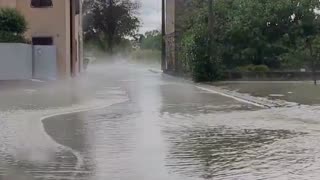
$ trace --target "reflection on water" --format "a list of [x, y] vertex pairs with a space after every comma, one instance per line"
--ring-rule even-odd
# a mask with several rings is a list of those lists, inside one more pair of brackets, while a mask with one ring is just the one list
[[250, 104], [241, 103], [230, 98], [228, 98], [215, 94], [205, 92], [187, 84], [169, 84], [163, 85], [160, 88], [163, 106], [161, 108], [161, 112], [164, 113], [176, 114], [177, 113], [185, 115], [188, 114], [193, 116], [201, 114], [207, 114], [214, 113], [218, 111], [222, 111], [224, 112], [252, 110], [258, 109], [258, 108]]
[[[7, 103], [0, 103], [0, 107], [1, 111], [17, 109], [16, 110], [22, 109], [27, 110], [34, 110], [45, 109], [50, 108], [65, 107], [83, 102], [86, 100], [86, 94], [88, 90], [84, 87], [89, 84], [84, 85], [79, 82], [69, 82], [51, 83], [53, 84], [45, 83], [40, 83], [36, 85], [28, 83], [32, 85], [26, 85], [19, 87], [15, 89], [9, 88], [10, 89], [1, 90], [0, 97], [1, 101]], [[76, 92], [75, 89], [80, 89]]]
[[[48, 134], [52, 136], [55, 141], [65, 146], [70, 147], [75, 151], [79, 152], [82, 163], [77, 170], [77, 177], [81, 177], [84, 179], [101, 179], [106, 178], [116, 179], [121, 176], [121, 173], [116, 173], [113, 171], [120, 171], [116, 168], [123, 168], [124, 171], [130, 157], [129, 156], [135, 146], [134, 139], [136, 135], [133, 118], [135, 118], [136, 108], [128, 103], [120, 103], [122, 104], [112, 106], [106, 109], [97, 110], [88, 112], [78, 113], [53, 117], [44, 121], [44, 126]], [[59, 167], [65, 168], [63, 163]], [[76, 176], [72, 175], [71, 178], [76, 179]], [[129, 174], [122, 173], [127, 176]], [[125, 171], [128, 173], [129, 169]]]
[[[1, 154], [1, 161], [2, 167], [0, 177], [0, 179], [11, 180], [17, 180], [42, 179], [58, 179], [64, 177], [77, 177], [78, 169], [76, 167], [77, 159], [73, 153], [69, 151], [62, 150], [54, 154], [54, 158], [49, 161], [45, 163], [37, 163], [29, 161], [23, 160], [18, 160], [12, 156], [8, 155], [3, 158], [4, 154]], [[80, 172], [85, 174], [85, 171]]]
[[277, 141], [294, 137], [300, 134], [284, 130], [245, 129], [234, 129], [223, 126], [213, 128], [195, 128], [176, 130], [167, 130], [164, 132], [168, 139], [169, 143], [169, 153], [167, 157], [168, 165], [173, 172], [193, 177], [194, 176], [198, 176], [207, 179], [222, 176], [226, 176], [232, 174], [236, 175], [242, 173], [241, 171], [249, 167], [251, 162], [259, 157], [259, 148], [269, 145]]

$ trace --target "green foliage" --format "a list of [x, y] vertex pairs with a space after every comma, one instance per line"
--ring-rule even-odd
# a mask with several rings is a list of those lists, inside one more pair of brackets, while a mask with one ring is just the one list
[[265, 65], [256, 65], [253, 69], [254, 72], [266, 72], [270, 71], [269, 67]]
[[0, 42], [3, 43], [28, 43], [23, 36], [23, 35], [18, 34], [14, 34], [9, 32], [0, 31]]
[[26, 41], [23, 36], [24, 33], [27, 29], [27, 23], [25, 19], [19, 12], [14, 9], [8, 8], [4, 8], [0, 9], [0, 42], [7, 42], [5, 43], [12, 42], [16, 43], [20, 42], [25, 43]]
[[229, 42], [236, 49], [236, 57], [240, 57], [240, 60], [245, 60], [255, 64], [265, 64], [272, 68], [281, 68], [281, 55], [302, 47], [297, 41], [305, 41], [308, 36], [318, 33], [317, 28], [319, 24], [316, 19], [318, 15], [313, 11], [319, 7], [319, 1], [315, 0], [301, 0], [299, 1], [285, 0], [277, 2], [271, 1], [238, 0], [234, 0], [232, 7], [242, 7], [230, 11], [230, 28], [226, 30]]
[[[216, 42], [218, 41], [212, 42], [215, 48], [211, 48], [213, 52], [209, 52], [208, 41], [209, 40], [207, 23], [208, 21], [206, 8], [204, 2], [197, 1], [193, 4], [195, 8], [196, 6], [198, 10], [186, 9], [186, 11], [190, 12], [185, 21], [193, 25], [188, 26], [187, 23], [183, 23], [185, 31], [183, 32], [181, 40], [180, 51], [178, 52], [178, 56], [181, 60], [184, 71], [190, 72], [194, 81], [209, 81], [218, 80], [222, 78], [223, 64], [222, 66], [221, 61], [220, 44]], [[218, 38], [215, 35], [214, 38]]]
[[266, 72], [270, 71], [269, 67], [265, 65], [255, 65], [249, 64], [251, 65], [241, 66], [236, 68], [235, 70], [241, 72]]
[[310, 57], [306, 50], [307, 49], [293, 49], [286, 53], [285, 53], [280, 56], [281, 60], [281, 65], [283, 69], [297, 69], [309, 67], [308, 66], [310, 59]]
[[93, 41], [105, 50], [112, 52], [114, 47], [118, 45], [121, 41], [127, 37], [131, 37], [135, 35], [139, 27], [140, 23], [139, 19], [137, 16], [137, 11], [141, 5], [138, 2], [130, 0], [85, 0], [83, 6], [84, 17], [83, 18], [83, 23], [84, 39], [85, 43]]
[[[204, 39], [208, 36], [204, 31], [208, 28], [208, 10], [206, 1], [196, 0], [190, 0], [181, 20], [182, 28], [182, 39], [181, 44], [182, 50], [179, 55], [182, 60], [185, 70], [194, 73], [194, 65], [199, 63], [207, 65], [206, 61], [215, 64], [214, 67], [230, 69], [254, 68], [249, 71], [269, 71], [269, 69], [298, 69], [307, 67], [314, 68], [320, 59], [320, 15], [319, 11], [320, 7], [320, 0], [283, 0], [279, 1], [273, 0], [215, 0], [213, 6], [214, 16], [214, 20], [212, 28], [212, 33], [213, 40], [212, 45], [214, 60], [207, 61], [206, 44]], [[212, 79], [211, 71], [217, 71], [206, 67], [199, 70], [199, 74], [207, 73], [207, 79]], [[195, 49], [202, 53], [200, 55], [195, 55]]]
[[181, 56], [183, 60], [183, 66], [188, 69], [191, 73], [193, 80], [197, 82], [202, 81], [208, 81], [217, 80], [221, 78], [221, 67], [217, 60], [218, 59], [210, 59], [208, 52], [208, 44], [207, 29], [204, 23], [199, 23], [191, 28], [185, 35], [182, 40], [181, 52], [182, 52]]
[[140, 44], [141, 49], [159, 50], [161, 50], [161, 40], [162, 36], [160, 32], [161, 31], [155, 30], [151, 31], [149, 31], [145, 33], [145, 34], [141, 36], [140, 41], [141, 41]]
[[2, 8], [4, 9], [0, 9], [0, 31], [9, 32], [19, 34], [23, 34], [27, 29], [27, 24], [25, 19], [17, 10], [9, 8]]

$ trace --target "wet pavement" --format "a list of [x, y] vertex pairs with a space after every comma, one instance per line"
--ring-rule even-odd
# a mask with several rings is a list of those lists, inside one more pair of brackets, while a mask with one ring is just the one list
[[264, 97], [274, 100], [278, 99], [301, 104], [308, 105], [320, 105], [320, 85], [315, 86], [312, 81], [279, 81], [269, 82], [261, 81], [243, 82], [227, 82], [215, 83], [215, 85], [231, 90], [240, 92], [241, 93], [247, 93], [253, 96]]
[[320, 172], [320, 128], [319, 124], [320, 106], [300, 106], [269, 109], [255, 106], [254, 103], [248, 103], [198, 88], [195, 84], [159, 73], [148, 67], [119, 63], [111, 65], [99, 65], [91, 66], [88, 73], [82, 77], [71, 81], [45, 84], [29, 87], [27, 91], [20, 88], [0, 93], [1, 100], [8, 94], [14, 97], [20, 94], [20, 98], [0, 102], [1, 115], [0, 122], [0, 179], [55, 179], [116, 180], [181, 180], [226, 179], [318, 179]]

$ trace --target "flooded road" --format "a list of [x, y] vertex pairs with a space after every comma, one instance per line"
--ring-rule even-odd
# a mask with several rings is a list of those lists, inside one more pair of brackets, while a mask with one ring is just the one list
[[270, 99], [279, 99], [291, 102], [295, 102], [300, 104], [311, 105], [320, 105], [320, 86], [316, 86], [310, 81], [277, 81], [271, 82], [255, 81], [250, 82], [227, 82], [215, 83], [215, 85], [240, 92], [241, 93], [246, 93], [250, 94], [254, 96], [264, 97], [268, 97]]
[[[146, 67], [125, 64], [125, 65], [94, 66], [90, 68], [87, 76], [75, 86], [83, 88], [74, 99], [62, 102], [61, 109], [57, 98], [53, 107], [40, 108], [42, 103], [47, 104], [46, 99], [36, 101], [40, 105], [31, 110], [22, 105], [18, 111], [4, 113], [1, 118], [0, 143], [0, 169], [1, 179], [55, 179], [116, 180], [191, 180], [216, 179], [318, 179], [320, 172], [320, 126], [318, 118], [320, 114], [320, 106], [299, 106], [288, 108], [278, 108], [266, 109], [200, 89], [190, 82], [158, 73]], [[10, 106], [2, 106], [9, 110]], [[68, 93], [61, 93], [68, 97]], [[68, 104], [73, 104], [71, 108]]]

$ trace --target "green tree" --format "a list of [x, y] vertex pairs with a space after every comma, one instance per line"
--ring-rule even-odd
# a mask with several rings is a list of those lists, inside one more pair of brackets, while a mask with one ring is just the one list
[[[292, 68], [306, 66], [311, 69], [316, 67], [313, 62], [317, 62], [317, 56], [315, 52], [316, 44], [320, 28], [320, 19], [319, 15], [320, 3], [318, 0], [284, 0], [280, 1], [272, 0], [215, 0], [212, 7], [214, 14], [209, 31], [211, 31], [211, 39], [210, 43], [212, 47], [206, 47], [208, 43], [204, 40], [199, 44], [199, 38], [206, 39], [207, 35], [203, 32], [208, 24], [209, 14], [207, 5], [207, 1], [191, 0], [186, 2], [187, 6], [186, 11], [181, 18], [182, 36], [182, 49], [179, 56], [184, 63], [184, 68], [194, 74], [194, 62], [204, 62], [205, 58], [199, 57], [191, 60], [198, 46], [210, 49], [213, 54], [214, 60], [210, 60], [202, 65], [208, 66], [208, 63], [217, 68], [201, 68], [200, 74], [204, 73], [203, 69], [207, 69], [207, 71], [215, 71], [215, 73], [207, 73], [207, 79], [211, 79], [212, 74], [217, 74], [221, 68], [231, 70], [240, 66], [255, 65], [267, 65], [270, 69]], [[213, 78], [217, 79], [218, 75]]]
[[0, 10], [0, 42], [27, 42], [24, 38], [24, 34], [27, 29], [27, 23], [25, 19], [17, 10], [9, 8], [3, 8], [1, 9]]
[[317, 15], [314, 11], [319, 7], [319, 1], [315, 0], [297, 0], [269, 1], [239, 0], [235, 0], [232, 5], [239, 8], [234, 8], [230, 15], [230, 28], [227, 30], [230, 43], [234, 46], [238, 56], [242, 60], [246, 59], [255, 64], [265, 64], [272, 68], [279, 68], [281, 63], [280, 55], [300, 46], [301, 45], [296, 42], [318, 32], [315, 31], [317, 24], [313, 22]]
[[85, 0], [83, 8], [84, 8], [84, 38], [85, 42], [93, 41], [99, 44], [102, 49], [107, 50], [112, 53], [114, 46], [119, 44], [124, 38], [129, 37], [135, 35], [139, 27], [140, 22], [137, 16], [137, 11], [141, 5], [138, 1], [126, 0]]
[[161, 41], [162, 35], [161, 37], [161, 32], [157, 30], [152, 30], [154, 31], [148, 31], [141, 37], [143, 38], [139, 40], [141, 41], [140, 44], [142, 45], [140, 45], [142, 49], [159, 50], [161, 50]]

